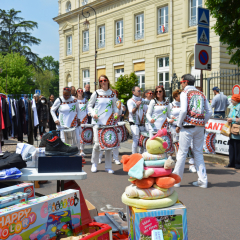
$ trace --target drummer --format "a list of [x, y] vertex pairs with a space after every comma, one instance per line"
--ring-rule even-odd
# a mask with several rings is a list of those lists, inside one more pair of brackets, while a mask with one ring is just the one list
[[[99, 147], [98, 130], [99, 126], [113, 125], [112, 119], [114, 119], [113, 116], [118, 118], [118, 109], [116, 106], [116, 94], [110, 89], [110, 83], [108, 77], [105, 75], [101, 75], [99, 78], [99, 89], [92, 94], [88, 104], [88, 112], [91, 113], [92, 119], [94, 139], [94, 144], [91, 161], [92, 163], [91, 171], [94, 173], [97, 172], [97, 167], [99, 159], [99, 154], [100, 152]], [[105, 150], [105, 170], [109, 173], [115, 173], [112, 169], [112, 161], [111, 150]]]
[[[84, 124], [88, 123], [88, 114], [87, 105], [88, 101], [87, 99], [83, 97], [84, 93], [82, 88], [78, 88], [77, 91], [77, 95], [76, 93], [77, 100], [79, 104], [80, 114], [80, 120], [81, 124]], [[85, 156], [85, 153], [83, 152], [84, 148], [84, 146], [83, 142], [81, 138], [82, 128], [81, 126], [77, 127], [79, 128], [80, 148], [80, 156]]]
[[[75, 128], [77, 138], [78, 148], [80, 148], [80, 145], [79, 132], [77, 127], [80, 126], [80, 112], [79, 105], [76, 99], [72, 96], [71, 95], [71, 88], [67, 87], [66, 87], [64, 88], [63, 89], [63, 96], [56, 99], [51, 109], [51, 114], [55, 123], [56, 123], [57, 127], [60, 131], [60, 137], [63, 142], [65, 142], [64, 132], [63, 131], [69, 128]], [[57, 109], [59, 113], [59, 119], [56, 114], [56, 113]]]

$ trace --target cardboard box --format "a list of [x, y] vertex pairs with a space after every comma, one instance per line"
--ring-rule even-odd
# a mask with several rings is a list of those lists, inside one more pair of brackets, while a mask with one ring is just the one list
[[23, 183], [21, 184], [12, 186], [0, 189], [0, 197], [12, 194], [12, 193], [21, 192], [28, 193], [28, 200], [33, 199], [35, 198], [35, 194], [34, 187], [33, 183]]
[[133, 208], [128, 206], [127, 208], [128, 222], [129, 236], [128, 240], [151, 240], [151, 234], [152, 230], [157, 230], [159, 229], [163, 231], [164, 240], [171, 240], [175, 239], [182, 240], [188, 240], [187, 217], [187, 211], [185, 206], [181, 203], [177, 203], [171, 207], [166, 208], [149, 210]]
[[50, 239], [54, 239], [58, 236], [65, 237], [71, 236], [73, 234], [77, 234], [75, 230], [81, 226], [81, 213], [79, 191], [69, 189], [65, 191], [53, 194], [35, 199], [2, 209], [0, 209], [0, 226], [1, 232], [0, 239], [17, 240], [24, 240], [28, 239], [32, 240], [39, 239], [45, 240]]
[[98, 216], [98, 212], [95, 206], [91, 204], [88, 200], [85, 199], [86, 204], [89, 212], [92, 219], [96, 216]]

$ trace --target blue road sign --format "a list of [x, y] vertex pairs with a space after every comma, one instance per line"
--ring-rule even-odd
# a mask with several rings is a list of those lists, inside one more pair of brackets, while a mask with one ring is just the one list
[[208, 27], [210, 26], [210, 13], [209, 9], [205, 9], [205, 8], [198, 7], [197, 21], [197, 25], [200, 25]]
[[209, 45], [210, 43], [210, 32], [209, 28], [198, 26], [197, 29], [197, 42], [198, 44]]
[[35, 89], [35, 94], [38, 94], [40, 97], [41, 93], [41, 90], [39, 89]]

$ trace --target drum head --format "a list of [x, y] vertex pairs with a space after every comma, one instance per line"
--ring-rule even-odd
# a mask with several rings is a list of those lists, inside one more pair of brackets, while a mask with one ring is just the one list
[[115, 148], [120, 146], [119, 145], [117, 129], [113, 127], [108, 127], [110, 128], [103, 128], [98, 130], [98, 134], [99, 140], [100, 150], [106, 150]]
[[84, 128], [81, 134], [81, 137], [83, 144], [92, 144], [93, 142], [93, 129], [89, 127], [85, 128]]

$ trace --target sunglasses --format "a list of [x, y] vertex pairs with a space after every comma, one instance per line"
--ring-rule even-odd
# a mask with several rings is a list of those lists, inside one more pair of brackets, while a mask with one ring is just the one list
[[162, 93], [162, 91], [156, 91], [156, 93]]
[[142, 91], [140, 90], [136, 91], [140, 93]]
[[153, 95], [153, 93], [148, 93], [149, 95]]
[[63, 90], [70, 91], [71, 91], [71, 89], [67, 87], [66, 87], [64, 88], [63, 89]]
[[77, 92], [83, 92], [83, 90], [77, 90]]
[[106, 80], [101, 80], [99, 81], [100, 83], [109, 81], [105, 79]]
[[180, 84], [187, 82], [190, 82], [187, 80], [184, 80], [180, 81]]

